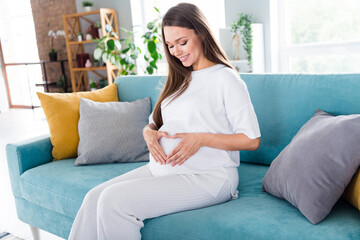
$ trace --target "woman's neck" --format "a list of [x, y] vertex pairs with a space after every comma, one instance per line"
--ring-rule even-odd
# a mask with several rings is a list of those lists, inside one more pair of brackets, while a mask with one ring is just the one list
[[206, 58], [204, 57], [201, 58], [196, 62], [192, 65], [193, 71], [197, 71], [203, 69], [216, 65], [216, 63], [212, 62]]

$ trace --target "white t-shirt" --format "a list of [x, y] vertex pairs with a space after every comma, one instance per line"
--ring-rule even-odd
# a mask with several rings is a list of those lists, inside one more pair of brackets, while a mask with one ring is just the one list
[[[241, 133], [246, 134], [249, 138], [254, 139], [260, 137], [260, 132], [258, 122], [246, 85], [237, 72], [221, 64], [204, 69], [192, 72], [190, 85], [180, 96], [170, 103], [169, 102], [174, 95], [170, 96], [161, 103], [161, 107], [163, 123], [159, 130], [167, 132], [171, 135], [178, 133], [201, 133], [230, 134]], [[170, 174], [185, 174], [190, 178], [196, 176], [195, 182], [215, 197], [227, 179], [232, 186], [232, 190], [233, 198], [236, 194], [236, 189], [238, 185], [238, 175], [237, 168], [240, 163], [239, 151], [229, 151], [207, 147], [203, 147], [180, 166], [163, 165], [155, 162], [151, 154], [150, 157], [149, 168], [154, 176], [158, 176]], [[162, 137], [159, 142], [166, 155], [170, 154], [171, 152], [181, 140], [181, 138], [173, 139]], [[151, 113], [149, 117], [149, 123], [154, 123]]]

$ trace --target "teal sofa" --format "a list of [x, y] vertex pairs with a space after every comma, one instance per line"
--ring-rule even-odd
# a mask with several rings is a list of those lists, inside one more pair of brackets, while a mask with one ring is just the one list
[[[272, 161], [290, 141], [304, 123], [309, 120], [318, 108], [335, 115], [360, 113], [360, 74], [332, 74], [326, 75], [290, 74], [240, 74], [248, 87], [261, 129], [262, 139], [260, 148], [256, 152], [240, 151], [241, 163], [239, 167], [239, 198], [220, 205], [145, 220], [145, 226], [141, 231], [144, 240], [177, 240], [262, 239], [291, 240], [302, 239], [360, 239], [360, 212], [341, 198], [339, 200], [325, 220], [316, 225], [311, 224], [300, 212], [286, 201], [262, 191], [262, 180]], [[84, 166], [80, 167], [74, 166], [75, 158], [52, 162], [50, 136], [44, 136], [33, 139], [7, 145], [7, 157], [13, 193], [15, 197], [18, 218], [31, 226], [45, 230], [66, 239], [69, 234], [74, 219], [85, 195], [90, 189], [103, 182], [147, 163], [124, 163]], [[149, 96], [154, 106], [165, 78], [160, 76], [134, 76], [132, 77], [121, 77], [116, 80], [120, 101], [131, 101]]]

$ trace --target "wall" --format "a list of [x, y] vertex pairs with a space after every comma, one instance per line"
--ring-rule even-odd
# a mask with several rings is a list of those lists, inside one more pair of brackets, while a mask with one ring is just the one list
[[258, 23], [262, 23], [264, 27], [264, 40], [265, 62], [265, 72], [271, 72], [271, 58], [270, 25], [270, 0], [254, 0], [250, 1], [246, 0], [225, 0], [225, 14], [226, 26], [231, 26], [231, 23], [237, 19], [237, 13], [241, 12], [254, 15], [254, 20]]
[[[76, 6], [74, 0], [64, 0], [60, 1], [48, 0], [31, 0], [31, 4], [34, 21], [37, 42], [39, 54], [39, 58], [44, 61], [49, 60], [48, 54], [51, 48], [51, 39], [48, 35], [49, 30], [55, 30], [55, 31], [64, 29], [62, 19], [62, 14], [70, 14], [76, 12]], [[56, 82], [61, 75], [60, 63], [47, 63], [46, 66], [47, 75], [49, 82]], [[54, 40], [54, 48], [58, 53], [58, 59], [67, 59], [67, 54], [65, 41], [64, 37], [59, 37]], [[66, 74], [70, 79], [70, 74], [68, 70], [67, 64], [65, 64]], [[57, 91], [57, 88], [52, 90]]]

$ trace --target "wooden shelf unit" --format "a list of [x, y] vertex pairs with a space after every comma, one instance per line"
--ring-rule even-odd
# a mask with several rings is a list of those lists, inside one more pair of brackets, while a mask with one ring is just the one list
[[[116, 77], [116, 72], [119, 70], [107, 60], [106, 66], [100, 67], [81, 68], [77, 67], [76, 59], [76, 55], [85, 53], [84, 48], [84, 44], [96, 44], [91, 40], [77, 41], [77, 36], [75, 35], [79, 32], [84, 33], [81, 29], [80, 19], [84, 20], [91, 25], [95, 23], [86, 16], [93, 15], [99, 15], [99, 19], [101, 23], [102, 28], [101, 29], [103, 37], [108, 34], [105, 29], [106, 24], [112, 27], [112, 32], [116, 32], [119, 37], [119, 30], [116, 10], [112, 9], [100, 8], [99, 10], [63, 15], [63, 21], [65, 33], [65, 37], [68, 57], [69, 67], [71, 77], [71, 81], [72, 87], [73, 92], [84, 91], [88, 91], [88, 76], [87, 72], [90, 71], [102, 79], [108, 79], [108, 83], [109, 85], [113, 83]], [[102, 71], [106, 69], [106, 76], [96, 71]], [[94, 53], [88, 53], [92, 55]]]

